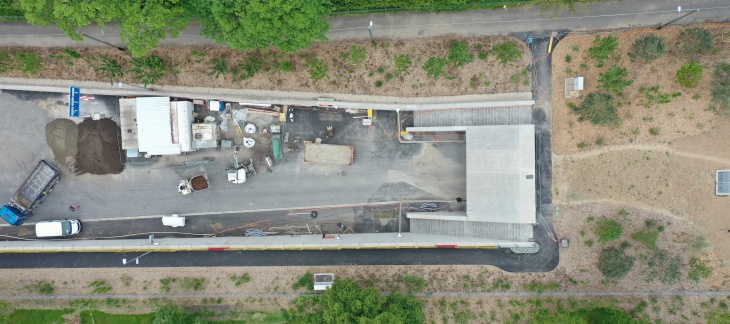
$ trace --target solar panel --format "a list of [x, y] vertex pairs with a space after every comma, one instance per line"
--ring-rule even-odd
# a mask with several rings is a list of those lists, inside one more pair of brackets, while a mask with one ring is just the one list
[[721, 196], [726, 196], [730, 195], [730, 170], [716, 170], [716, 195]]

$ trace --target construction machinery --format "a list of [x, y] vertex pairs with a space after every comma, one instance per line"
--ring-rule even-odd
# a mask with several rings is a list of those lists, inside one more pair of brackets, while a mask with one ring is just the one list
[[179, 181], [178, 188], [178, 192], [184, 195], [190, 194], [190, 193], [206, 189], [208, 189], [210, 186], [207, 174], [200, 174], [202, 175], [195, 176], [189, 179], [184, 179]]
[[234, 159], [234, 167], [232, 168], [226, 169], [228, 181], [235, 184], [241, 184], [246, 182], [247, 168], [240, 164], [238, 160], [238, 146], [236, 148], [233, 155]]
[[59, 170], [45, 160], [41, 160], [25, 181], [10, 199], [10, 202], [0, 208], [0, 217], [12, 225], [18, 226], [23, 224], [26, 218], [31, 215], [34, 209], [45, 199], [47, 195], [60, 180], [61, 174]]

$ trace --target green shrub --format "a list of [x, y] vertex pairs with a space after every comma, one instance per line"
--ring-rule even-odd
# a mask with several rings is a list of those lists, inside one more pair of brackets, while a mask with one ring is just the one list
[[670, 97], [675, 96], [675, 95], [667, 93], [661, 93], [658, 85], [651, 88], [640, 87], [639, 92], [645, 95], [646, 100], [644, 106], [646, 108], [658, 107], [661, 104], [666, 104], [671, 102]]
[[513, 41], [508, 41], [493, 46], [492, 51], [500, 62], [504, 65], [514, 62], [516, 62], [522, 58], [523, 53], [518, 44]]
[[133, 58], [131, 61], [132, 68], [128, 71], [133, 74], [133, 78], [139, 82], [143, 83], [145, 87], [150, 84], [155, 84], [160, 79], [168, 75], [169, 71], [164, 61], [159, 56], [149, 56], [142, 58]]
[[42, 280], [38, 281], [34, 284], [27, 286], [25, 286], [26, 289], [33, 292], [37, 292], [41, 294], [48, 295], [53, 294], [55, 290], [54, 286], [50, 283], [46, 281]]
[[600, 77], [598, 81], [604, 84], [601, 86], [607, 91], [612, 92], [619, 96], [623, 96], [623, 90], [627, 87], [633, 84], [634, 80], [627, 80], [628, 74], [627, 70], [619, 67], [614, 66], [604, 73], [599, 74]]
[[205, 278], [188, 278], [186, 277], [181, 280], [180, 284], [180, 288], [184, 290], [191, 291], [189, 290], [196, 291], [200, 291], [204, 289]]
[[364, 63], [367, 58], [367, 53], [366, 48], [355, 45], [351, 45], [348, 53], [344, 53], [344, 52], [340, 54], [342, 59], [346, 66], [353, 67], [359, 67]]
[[688, 277], [692, 280], [698, 283], [703, 279], [711, 278], [712, 274], [712, 269], [708, 266], [707, 266], [706, 262], [696, 257], [692, 257], [689, 262], [690, 270], [688, 273]]
[[597, 35], [593, 42], [593, 45], [588, 51], [589, 56], [598, 62], [598, 67], [602, 67], [604, 63], [617, 49], [619, 45], [618, 38], [615, 36], [610, 35], [604, 38], [599, 35]]
[[222, 58], [216, 58], [212, 60], [212, 64], [209, 68], [210, 74], [209, 72], [208, 76], [213, 76], [217, 79], [220, 75], [224, 75], [228, 74], [229, 70], [228, 69], [226, 60]]
[[36, 74], [43, 70], [43, 61], [42, 57], [36, 54], [21, 52], [15, 54], [16, 58], [17, 66], [22, 73], [29, 74]]
[[708, 247], [710, 246], [708, 242], [706, 237], [702, 236], [698, 236], [694, 238], [694, 239], [691, 246], [693, 252], [697, 253], [702, 251]]
[[203, 323], [203, 321], [198, 318], [199, 314], [191, 314], [181, 307], [172, 303], [156, 306], [154, 312], [154, 319], [152, 323], [157, 324], [171, 324], [175, 323], [186, 324]]
[[683, 54], [693, 57], [708, 53], [713, 49], [713, 38], [711, 32], [704, 28], [695, 27], [683, 30], [679, 36], [677, 46]]
[[304, 288], [308, 290], [313, 290], [313, 285], [314, 283], [313, 278], [313, 274], [309, 272], [307, 272], [296, 282], [292, 285], [292, 289], [296, 290], [300, 288]]
[[630, 311], [630, 314], [635, 317], [639, 314], [643, 312], [648, 308], [648, 304], [647, 302], [642, 300], [637, 306], [637, 307]]
[[444, 69], [448, 62], [445, 58], [441, 57], [430, 57], [426, 63], [421, 67], [426, 71], [428, 76], [432, 77], [437, 80], [438, 80], [441, 75], [446, 75]]
[[566, 55], [565, 58], [565, 62], [567, 63], [571, 63], [572, 61], [572, 57], [570, 55]]
[[87, 285], [88, 288], [92, 288], [91, 294], [103, 294], [108, 292], [112, 290], [112, 287], [107, 283], [103, 280], [95, 280]]
[[632, 256], [625, 254], [625, 249], [623, 248], [611, 247], [603, 248], [600, 254], [597, 266], [599, 270], [605, 277], [613, 279], [619, 279], [624, 277], [633, 267], [634, 263], [634, 259]]
[[306, 65], [309, 67], [307, 71], [312, 79], [316, 81], [326, 78], [329, 70], [329, 66], [323, 61], [316, 58], [312, 58], [307, 61]]
[[653, 250], [657, 249], [656, 240], [658, 239], [659, 231], [657, 230], [648, 230], [646, 231], [638, 231], [634, 233], [629, 236], [633, 239], [642, 243], [648, 248]]
[[11, 56], [9, 52], [7, 51], [0, 51], [0, 74], [2, 73], [6, 73], [13, 69], [14, 67], [13, 61]]
[[383, 82], [382, 80], [377, 80], [375, 83], [375, 87], [378, 88], [382, 87], [384, 83]]
[[730, 111], [730, 64], [722, 62], [716, 65], [713, 71], [713, 81], [710, 90], [712, 99], [711, 100], [712, 104], [717, 106], [716, 110], [726, 112]]
[[702, 78], [703, 74], [703, 67], [694, 60], [689, 63], [683, 66], [677, 71], [676, 75], [678, 82], [681, 87], [688, 88], [694, 88], [698, 86]]
[[229, 275], [229, 279], [234, 282], [237, 287], [245, 283], [251, 282], [250, 281], [251, 279], [249, 274], [247, 273], [245, 273], [239, 276], [233, 275]]
[[623, 228], [621, 224], [611, 219], [603, 218], [597, 222], [594, 232], [598, 237], [598, 241], [602, 243], [609, 242], [609, 241], [618, 240], [621, 236], [623, 232]]
[[653, 127], [649, 129], [649, 134], [653, 136], [657, 136], [658, 135], [660, 130], [656, 127]]
[[395, 55], [394, 59], [395, 63], [395, 69], [397, 74], [399, 75], [403, 73], [410, 74], [409, 69], [411, 67], [412, 63], [411, 55], [409, 54], [398, 54], [400, 55]]
[[426, 282], [422, 277], [411, 275], [405, 275], [404, 277], [404, 281], [406, 285], [406, 287], [409, 292], [416, 292], [421, 291], [425, 288]]
[[528, 69], [526, 68], [521, 71], [521, 75], [523, 80], [522, 84], [525, 86], [529, 86], [530, 84], [530, 73]]
[[112, 84], [113, 84], [115, 80], [120, 79], [124, 73], [120, 64], [115, 60], [109, 58], [105, 56], [101, 56], [101, 63], [95, 70], [99, 78], [106, 79]]
[[172, 278], [168, 277], [166, 278], [160, 279], [160, 291], [163, 292], [170, 292], [171, 290], [171, 284], [177, 281], [177, 279], [176, 278]]
[[578, 114], [581, 121], [586, 120], [590, 121], [593, 125], [609, 125], [619, 120], [617, 110], [614, 104], [614, 99], [612, 95], [604, 93], [589, 93], [580, 106], [572, 105], [570, 107], [574, 113]]
[[281, 63], [280, 67], [281, 71], [286, 72], [293, 72], [294, 68], [293, 63], [289, 61], [285, 61]]
[[474, 54], [469, 51], [469, 47], [466, 43], [458, 42], [453, 42], [448, 53], [447, 57], [449, 62], [454, 64], [454, 66], [459, 67], [463, 66], [470, 63], [474, 61]]
[[632, 46], [631, 53], [630, 51], [629, 55], [633, 61], [638, 57], [642, 58], [648, 61], [656, 60], [664, 54], [665, 50], [665, 46], [663, 38], [653, 35], [645, 35], [636, 40]]
[[81, 57], [80, 53], [77, 52], [68, 48], [64, 48], [63, 51], [63, 53], [67, 56], [72, 59], [78, 59]]
[[264, 61], [259, 55], [253, 54], [243, 60], [243, 62], [238, 64], [231, 69], [232, 81], [236, 81], [245, 80], [253, 77], [260, 72], [264, 65]]
[[682, 262], [680, 257], [676, 256], [671, 256], [666, 250], [656, 250], [647, 260], [647, 264], [648, 268], [646, 273], [649, 280], [658, 279], [663, 283], [668, 284], [673, 284], [677, 282], [681, 275], [681, 266]]

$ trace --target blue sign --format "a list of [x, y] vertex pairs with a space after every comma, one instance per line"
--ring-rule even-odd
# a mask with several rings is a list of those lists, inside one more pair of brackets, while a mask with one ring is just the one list
[[72, 117], [79, 117], [80, 92], [80, 88], [75, 87], [71, 86], [69, 90], [69, 116]]

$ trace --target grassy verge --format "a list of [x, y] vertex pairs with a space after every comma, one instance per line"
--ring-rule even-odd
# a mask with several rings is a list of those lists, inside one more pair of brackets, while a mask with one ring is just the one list
[[74, 309], [48, 310], [44, 309], [17, 309], [9, 317], [9, 323], [39, 324], [56, 323], [64, 323], [63, 315], [74, 313]]
[[366, 14], [382, 12], [437, 12], [460, 11], [479, 9], [489, 9], [502, 8], [505, 6], [514, 7], [532, 4], [534, 0], [515, 0], [507, 2], [500, 0], [474, 0], [460, 1], [448, 0], [426, 1], [413, 0], [409, 1], [397, 0], [373, 1], [359, 1], [333, 0], [333, 16], [343, 15]]
[[98, 311], [87, 311], [89, 310], [80, 312], [80, 320], [81, 324], [103, 323], [126, 324], [148, 324], [153, 322], [154, 318], [154, 314], [137, 314], [133, 315], [123, 314], [111, 314]]

